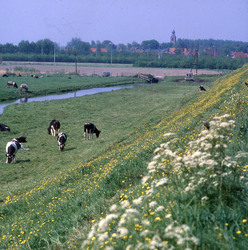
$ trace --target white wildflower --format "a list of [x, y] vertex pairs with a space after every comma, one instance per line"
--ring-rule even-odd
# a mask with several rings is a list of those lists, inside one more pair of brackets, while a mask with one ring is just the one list
[[118, 206], [115, 204], [110, 207], [110, 211], [112, 212], [116, 210], [117, 210]]
[[148, 176], [144, 176], [142, 179], [142, 184], [143, 186], [150, 177]]
[[155, 201], [153, 201], [149, 203], [149, 207], [153, 207], [157, 205], [157, 202]]
[[155, 212], [158, 212], [164, 210], [164, 206], [160, 206], [156, 208]]
[[167, 137], [177, 135], [174, 133], [168, 133], [164, 134], [164, 137]]
[[228, 127], [230, 124], [227, 122], [223, 122], [218, 125], [221, 127]]
[[153, 160], [156, 160], [160, 158], [161, 156], [159, 153], [157, 156], [156, 154], [153, 158]]
[[167, 218], [169, 218], [173, 215], [169, 214], [168, 214], [164, 217]]
[[144, 226], [149, 226], [150, 224], [151, 223], [147, 220], [143, 220], [142, 223]]
[[126, 249], [127, 250], [131, 250], [133, 246], [132, 244], [131, 244], [127, 246]]
[[210, 199], [206, 196], [205, 196], [200, 199], [202, 200], [206, 200]]
[[118, 236], [122, 237], [128, 234], [128, 232], [129, 232], [127, 228], [121, 227], [120, 226], [117, 230], [117, 233], [118, 231], [120, 235]]
[[155, 154], [163, 149], [159, 148], [158, 148], [154, 150], [154, 154]]
[[248, 153], [244, 152], [238, 152], [238, 155], [235, 156], [235, 158], [247, 157]]
[[148, 235], [150, 232], [148, 229], [145, 230], [140, 233], [140, 236], [144, 237]]
[[168, 182], [168, 178], [162, 178], [156, 183], [155, 187], [161, 186]]
[[210, 178], [214, 178], [218, 176], [216, 174], [212, 174], [211, 176], [210, 174]]
[[110, 246], [108, 246], [104, 248], [106, 249], [104, 250], [114, 250], [114, 248]]
[[142, 196], [138, 198], [134, 200], [133, 199], [133, 204], [136, 205], [140, 205], [138, 204], [142, 203], [143, 196]]
[[108, 238], [108, 234], [106, 233], [102, 233], [104, 234], [100, 234], [98, 238], [98, 241], [104, 241]]
[[156, 165], [157, 161], [153, 161], [149, 163], [147, 168], [150, 169], [156, 168], [155, 167], [155, 163]]
[[128, 201], [122, 201], [121, 203], [121, 207], [124, 208], [129, 206], [130, 205]]

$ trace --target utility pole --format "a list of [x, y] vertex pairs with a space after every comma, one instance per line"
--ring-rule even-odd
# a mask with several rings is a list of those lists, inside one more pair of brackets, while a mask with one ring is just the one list
[[54, 65], [55, 63], [55, 41], [54, 43]]
[[77, 75], [77, 66], [76, 53], [76, 48], [74, 48], [75, 54], [75, 71]]

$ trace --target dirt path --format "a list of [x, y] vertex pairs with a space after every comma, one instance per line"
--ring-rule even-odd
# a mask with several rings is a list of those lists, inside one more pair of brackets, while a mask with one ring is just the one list
[[[86, 75], [88, 76], [93, 74], [102, 75], [102, 73], [106, 71], [110, 72], [111, 76], [118, 76], [122, 75], [127, 76], [132, 76], [139, 73], [150, 74], [158, 77], [171, 76], [185, 76], [191, 69], [175, 69], [153, 68], [148, 68], [120, 67], [116, 67], [113, 65], [109, 65], [105, 67], [103, 65], [99, 66], [94, 66], [92, 63], [92, 66], [85, 66], [81, 64], [77, 66], [77, 70], [80, 75]], [[34, 68], [35, 70], [39, 70], [41, 74], [48, 73], [55, 73], [56, 71], [75, 72], [75, 65], [68, 66], [68, 63], [64, 65], [63, 64], [55, 65], [51, 64], [47, 64], [43, 65], [38, 63], [31, 63], [27, 64], [17, 63], [18, 64], [4, 65], [0, 65], [0, 75], [5, 74], [7, 67], [10, 71], [14, 71], [14, 68], [17, 67], [27, 68], [29, 69]], [[221, 74], [217, 71], [203, 70], [197, 70], [198, 75], [203, 74]], [[192, 71], [195, 73], [195, 70]]]

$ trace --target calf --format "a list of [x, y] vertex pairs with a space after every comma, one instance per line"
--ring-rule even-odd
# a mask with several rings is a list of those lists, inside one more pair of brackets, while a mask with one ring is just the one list
[[201, 84], [199, 87], [200, 93], [202, 91], [206, 91], [206, 90]]
[[64, 150], [65, 143], [67, 139], [67, 137], [65, 133], [61, 132], [59, 133], [58, 134], [57, 140], [59, 145], [59, 150], [62, 151]]
[[59, 133], [60, 129], [60, 122], [56, 120], [52, 120], [50, 123], [50, 126], [46, 129], [48, 129], [48, 134], [52, 134], [52, 136], [56, 136], [56, 131], [58, 131]]
[[7, 81], [7, 87], [12, 86], [16, 88], [18, 88], [17, 84], [16, 83], [16, 82], [11, 81]]
[[10, 131], [10, 127], [7, 126], [3, 124], [0, 124], [0, 131]]
[[22, 136], [22, 137], [15, 139], [14, 139], [10, 142], [7, 143], [6, 148], [6, 154], [7, 152], [6, 156], [7, 158], [6, 163], [10, 163], [15, 161], [15, 154], [17, 153], [18, 149], [28, 150], [30, 149], [26, 148], [28, 149], [25, 149], [21, 143], [23, 142], [27, 142], [26, 139], [26, 137]]
[[21, 84], [20, 87], [21, 92], [23, 88], [24, 89], [25, 89], [27, 93], [28, 89], [28, 88], [27, 84]]
[[87, 135], [89, 140], [90, 139], [92, 138], [93, 140], [93, 135], [95, 132], [97, 139], [99, 136], [101, 131], [99, 131], [93, 123], [85, 123], [84, 128], [84, 137], [86, 141], [86, 139]]

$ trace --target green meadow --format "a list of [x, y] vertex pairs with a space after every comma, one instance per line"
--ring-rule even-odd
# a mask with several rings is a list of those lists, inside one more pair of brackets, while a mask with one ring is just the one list
[[[246, 226], [248, 217], [247, 202], [247, 177], [246, 132], [248, 126], [246, 88], [244, 81], [248, 81], [248, 69], [247, 65], [226, 76], [196, 76], [202, 83], [186, 82], [178, 82], [176, 77], [168, 77], [162, 82], [104, 93], [61, 100], [15, 104], [6, 107], [0, 118], [1, 123], [10, 126], [12, 132], [1, 132], [0, 147], [0, 249], [172, 249], [245, 249], [248, 243], [248, 230]], [[71, 79], [62, 75], [36, 79], [28, 78], [30, 90], [29, 96], [43, 95], [44, 91], [55, 93], [99, 86], [124, 85], [139, 83], [136, 78], [105, 78], [72, 76]], [[27, 141], [24, 145], [30, 151], [19, 151], [16, 156], [16, 162], [12, 164], [5, 164], [5, 147], [7, 142], [22, 135], [27, 137]], [[58, 119], [61, 123], [61, 131], [66, 133], [68, 137], [64, 152], [60, 152], [55, 137], [48, 135], [47, 128], [51, 119]], [[83, 140], [83, 125], [87, 122], [93, 122], [101, 132], [100, 137], [92, 140]], [[6, 88], [6, 79], [1, 79], [0, 86], [13, 99], [20, 89]], [[211, 126], [209, 131], [203, 127], [204, 121], [209, 121]], [[205, 85], [207, 92], [199, 92], [199, 84]], [[20, 76], [18, 83], [24, 82], [26, 78]]]

